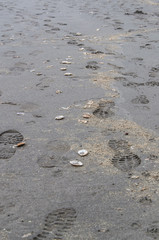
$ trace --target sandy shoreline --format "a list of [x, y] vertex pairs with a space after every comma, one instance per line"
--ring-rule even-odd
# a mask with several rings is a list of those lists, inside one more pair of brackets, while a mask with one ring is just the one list
[[[0, 178], [1, 182], [0, 195], [1, 200], [0, 211], [0, 240], [40, 240], [44, 239], [85, 240], [107, 239], [112, 240], [150, 240], [159, 238], [158, 203], [158, 191], [159, 171], [158, 158], [159, 152], [158, 99], [159, 76], [158, 53], [158, 12], [159, 2], [155, 1], [119, 1], [115, 2], [94, 1], [34, 1], [19, 0], [15, 2], [0, 1], [0, 22], [1, 30], [0, 43], [1, 51], [0, 82], [0, 99], [1, 115], [0, 138], [0, 157], [1, 161]], [[83, 167], [75, 167], [70, 164], [71, 159], [83, 162]], [[84, 157], [77, 155], [80, 149], [88, 149], [88, 155]], [[18, 147], [14, 145], [24, 141], [25, 145]]]

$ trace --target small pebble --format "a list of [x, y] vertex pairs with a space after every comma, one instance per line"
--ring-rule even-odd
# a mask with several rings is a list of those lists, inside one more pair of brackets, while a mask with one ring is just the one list
[[78, 154], [83, 157], [84, 156], [88, 155], [88, 151], [84, 149], [81, 150], [80, 151], [79, 149]]

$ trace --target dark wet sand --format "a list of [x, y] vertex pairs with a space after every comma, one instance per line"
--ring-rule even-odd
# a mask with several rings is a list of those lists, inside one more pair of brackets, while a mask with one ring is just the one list
[[[159, 50], [158, 36], [159, 26], [159, 4], [158, 0], [118, 1], [56, 1], [28, 1], [24, 0], [6, 1], [2, 0], [0, 4], [0, 54], [0, 107], [1, 115], [0, 138], [0, 159], [1, 163], [0, 174], [0, 240], [51, 240], [55, 239], [72, 240], [144, 240], [159, 239], [159, 206], [158, 202], [159, 194], [158, 188], [159, 174], [159, 138], [158, 111], [159, 66], [158, 62]], [[81, 161], [84, 165], [78, 168], [70, 164], [71, 159]], [[86, 157], [80, 157], [77, 153], [79, 149], [87, 149], [89, 153]], [[25, 145], [18, 148], [13, 146], [25, 140]], [[58, 115], [64, 115], [64, 120], [54, 120]], [[83, 114], [90, 115], [84, 119]]]

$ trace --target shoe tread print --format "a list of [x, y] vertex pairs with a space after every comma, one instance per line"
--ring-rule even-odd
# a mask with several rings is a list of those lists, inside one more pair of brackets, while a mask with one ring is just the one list
[[17, 144], [23, 141], [23, 137], [21, 133], [15, 130], [10, 130], [6, 131], [0, 134], [0, 143], [9, 144]]
[[1, 133], [0, 136], [0, 159], [7, 159], [11, 158], [15, 153], [16, 151], [17, 150], [13, 148], [13, 145], [15, 145], [23, 141], [23, 135], [19, 132], [15, 130], [8, 130], [6, 131]]
[[112, 160], [113, 165], [122, 171], [127, 172], [135, 168], [140, 165], [141, 161], [141, 159], [136, 155], [132, 153], [131, 153], [124, 155], [118, 154], [113, 157]]
[[53, 211], [48, 214], [45, 219], [44, 226], [41, 233], [37, 234], [36, 236], [31, 239], [34, 240], [42, 240], [46, 239], [51, 240], [59, 240], [64, 239], [64, 235], [73, 225], [77, 215], [75, 209], [71, 208], [62, 208]]
[[132, 153], [130, 150], [130, 148], [128, 142], [124, 140], [120, 139], [121, 140], [117, 140], [111, 139], [113, 140], [109, 140], [108, 145], [115, 152], [115, 156], [113, 157], [111, 161], [114, 166], [122, 171], [127, 172], [128, 172], [135, 168], [139, 166], [141, 162], [141, 160], [137, 155]]

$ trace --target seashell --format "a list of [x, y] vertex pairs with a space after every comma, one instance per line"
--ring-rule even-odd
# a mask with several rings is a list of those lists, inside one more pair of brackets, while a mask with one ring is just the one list
[[91, 117], [91, 115], [92, 114], [87, 113], [83, 114], [83, 118], [86, 118], [87, 119]]
[[88, 120], [80, 120], [79, 118], [78, 122], [80, 123], [87, 124], [88, 122]]
[[58, 115], [60, 116], [57, 116], [56, 115], [55, 120], [60, 120], [64, 119], [64, 116], [62, 115]]
[[37, 76], [41, 76], [43, 74], [39, 72], [40, 73], [36, 73]]
[[79, 149], [78, 154], [82, 157], [88, 155], [88, 151], [84, 149], [80, 150]]
[[25, 142], [21, 142], [13, 146], [13, 148], [20, 147], [25, 145]]
[[66, 68], [60, 68], [61, 71], [66, 71], [68, 69]]
[[71, 64], [71, 62], [67, 61], [62, 61], [62, 64]]
[[17, 115], [24, 115], [26, 113], [22, 112], [17, 112]]
[[59, 94], [63, 92], [60, 90], [56, 90], [56, 94]]
[[79, 32], [78, 32], [74, 35], [79, 36], [83, 35]]
[[72, 166], [79, 167], [83, 166], [83, 163], [81, 161], [73, 160], [71, 161], [70, 162], [70, 163]]
[[17, 144], [16, 143], [16, 147], [20, 147], [25, 145], [25, 142], [21, 142]]
[[65, 73], [64, 76], [72, 76], [74, 74], [70, 73]]

